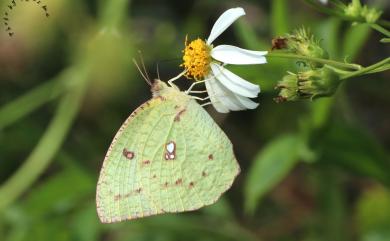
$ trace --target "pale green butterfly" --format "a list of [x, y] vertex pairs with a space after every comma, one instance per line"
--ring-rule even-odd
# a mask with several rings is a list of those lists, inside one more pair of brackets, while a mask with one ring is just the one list
[[105, 157], [98, 182], [96, 198], [98, 216], [103, 223], [108, 223], [139, 218], [164, 213], [172, 213], [196, 210], [204, 206], [214, 204], [223, 193], [229, 189], [239, 172], [240, 168], [234, 155], [231, 142], [225, 134], [202, 107], [189, 95], [181, 91], [169, 80], [170, 86], [159, 80], [155, 80], [152, 86], [153, 98], [140, 106], [127, 119], [116, 134]]

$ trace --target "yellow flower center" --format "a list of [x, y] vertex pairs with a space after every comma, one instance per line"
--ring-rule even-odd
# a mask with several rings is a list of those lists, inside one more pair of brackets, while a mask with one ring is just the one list
[[207, 76], [210, 70], [210, 65], [211, 59], [210, 50], [211, 50], [210, 46], [206, 44], [206, 42], [199, 38], [187, 44], [187, 37], [185, 43], [185, 48], [183, 51], [184, 55], [183, 56], [183, 64], [180, 65], [185, 68], [186, 71], [185, 76], [188, 78], [194, 78], [195, 80], [199, 80]]

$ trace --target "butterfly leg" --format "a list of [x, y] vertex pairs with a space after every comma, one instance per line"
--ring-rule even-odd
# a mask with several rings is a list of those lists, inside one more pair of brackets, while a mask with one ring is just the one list
[[[204, 83], [209, 80], [215, 79], [215, 76], [211, 76], [213, 77], [206, 78], [206, 79], [194, 82], [185, 92], [186, 94], [193, 93], [198, 93], [196, 92], [191, 91], [193, 87], [197, 84], [202, 83]], [[199, 92], [200, 93], [204, 93], [208, 91], [206, 90], [207, 91]]]
[[195, 96], [191, 96], [191, 98], [196, 99], [202, 101], [208, 100], [210, 97], [208, 96], [204, 98], [199, 97]]
[[199, 91], [190, 91], [188, 92], [189, 94], [194, 93], [205, 93], [208, 91], [206, 90], [203, 90]]
[[211, 104], [212, 104], [212, 102], [208, 102], [200, 105], [203, 107]]
[[172, 78], [169, 80], [168, 81], [169, 85], [172, 86], [174, 81], [178, 79], [183, 76], [186, 72], [187, 71], [184, 71], [182, 72], [178, 75], [177, 76]]
[[[185, 92], [186, 94], [193, 93], [197, 93], [192, 91], [191, 91], [194, 86], [201, 83], [203, 83], [207, 80], [200, 80], [202, 81], [197, 81], [192, 84], [191, 85]], [[205, 92], [207, 92], [206, 90]]]

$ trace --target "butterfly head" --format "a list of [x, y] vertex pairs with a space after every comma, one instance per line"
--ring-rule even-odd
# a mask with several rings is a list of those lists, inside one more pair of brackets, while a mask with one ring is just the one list
[[164, 96], [169, 90], [170, 89], [168, 85], [164, 82], [158, 79], [155, 79], [151, 87], [151, 92], [152, 90], [153, 97], [160, 96]]
[[166, 82], [159, 80], [161, 79], [155, 79], [152, 85], [151, 89], [153, 97], [157, 97], [159, 96], [170, 99], [173, 98], [175, 99], [180, 98], [185, 95], [187, 99], [189, 97], [182, 92], [180, 90], [177, 86], [172, 83], [169, 83], [169, 86]]

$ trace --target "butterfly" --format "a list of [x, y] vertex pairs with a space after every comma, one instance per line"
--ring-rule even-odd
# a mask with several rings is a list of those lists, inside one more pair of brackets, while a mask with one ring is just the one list
[[226, 135], [203, 108], [189, 95], [180, 91], [178, 87], [169, 81], [170, 86], [161, 80], [155, 80], [151, 88], [153, 97], [135, 110], [122, 125], [113, 140], [104, 159], [97, 186], [96, 201], [98, 215], [102, 223], [109, 223], [140, 218], [165, 213], [175, 213], [196, 210], [204, 206], [214, 204], [223, 193], [230, 188], [235, 178], [240, 173], [240, 168], [233, 152], [232, 144]]

